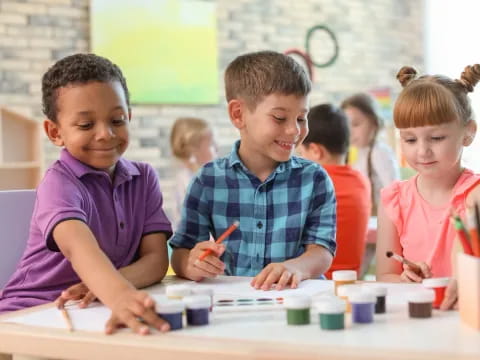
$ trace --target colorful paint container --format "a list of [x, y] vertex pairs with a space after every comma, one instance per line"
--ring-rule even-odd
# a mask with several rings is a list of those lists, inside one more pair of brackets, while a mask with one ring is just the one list
[[412, 318], [427, 318], [431, 317], [432, 313], [432, 304], [435, 299], [435, 292], [430, 289], [422, 289], [408, 294], [407, 297], [409, 305], [409, 316]]
[[356, 284], [351, 284], [349, 285], [345, 285], [339, 286], [337, 290], [338, 294], [338, 298], [339, 297], [346, 302], [346, 312], [349, 313], [351, 312], [351, 305], [349, 301], [349, 296], [356, 292], [361, 292], [362, 290], [362, 285]]
[[387, 289], [386, 287], [375, 284], [365, 284], [364, 283], [363, 288], [364, 291], [372, 293], [376, 298], [375, 309], [375, 314], [382, 314], [386, 312], [386, 301]]
[[191, 289], [192, 296], [193, 295], [205, 295], [210, 297], [211, 304], [210, 309], [211, 312], [213, 309], [214, 295], [214, 291], [212, 288], [204, 287], [195, 287]]
[[311, 301], [310, 297], [304, 296], [292, 296], [284, 299], [284, 306], [287, 311], [287, 325], [305, 325], [310, 323], [310, 311]]
[[211, 300], [210, 296], [206, 295], [193, 295], [182, 298], [186, 308], [187, 325], [200, 326], [209, 324], [209, 315], [211, 304]]
[[445, 296], [445, 292], [448, 284], [451, 278], [445, 277], [441, 278], [434, 278], [424, 279], [422, 282], [423, 286], [428, 289], [432, 289], [435, 293], [435, 298], [433, 304], [433, 308], [434, 308], [438, 309], [443, 301]]
[[314, 303], [314, 306], [319, 315], [319, 319], [320, 327], [325, 330], [335, 330], [344, 329], [345, 325], [345, 318], [346, 302], [339, 298], [332, 298], [328, 299], [324, 299]]
[[352, 313], [352, 321], [355, 323], [364, 324], [373, 322], [374, 306], [375, 308], [376, 299], [375, 295], [369, 292], [365, 292], [363, 291], [359, 292], [357, 291], [350, 295], [349, 296], [349, 302], [351, 303]]
[[338, 270], [332, 272], [332, 280], [334, 281], [335, 295], [338, 295], [337, 290], [339, 286], [350, 284], [354, 284], [357, 279], [357, 272], [353, 270]]
[[179, 300], [167, 300], [162, 302], [158, 302], [156, 305], [156, 313], [163, 319], [169, 323], [171, 330], [175, 330], [180, 329], [183, 327], [182, 315], [185, 308], [185, 306], [183, 302]]
[[182, 298], [186, 296], [191, 295], [191, 286], [190, 286], [186, 284], [174, 284], [172, 285], [167, 285], [165, 289], [166, 296], [170, 299], [177, 299], [181, 300]]

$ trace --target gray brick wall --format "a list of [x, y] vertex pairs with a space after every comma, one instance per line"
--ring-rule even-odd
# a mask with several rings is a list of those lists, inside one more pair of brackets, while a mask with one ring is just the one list
[[[336, 33], [340, 47], [340, 54], [336, 63], [331, 67], [315, 70], [315, 81], [311, 100], [312, 104], [325, 101], [339, 102], [342, 98], [354, 92], [381, 86], [391, 87], [396, 92], [400, 89], [394, 77], [399, 68], [406, 64], [423, 68], [423, 0], [217, 0], [217, 13], [220, 79], [227, 64], [238, 55], [245, 52], [266, 49], [281, 51], [291, 48], [304, 48], [306, 31], [316, 24], [326, 24]], [[0, 0], [0, 106], [5, 106], [42, 121], [40, 105], [40, 79], [45, 70], [56, 60], [74, 52], [89, 52], [89, 0]], [[225, 109], [225, 102], [222, 96], [217, 106], [133, 106], [132, 139], [127, 155], [130, 159], [150, 162], [158, 171], [168, 211], [172, 200], [171, 191], [174, 182], [168, 142], [169, 129], [176, 117], [194, 114], [206, 118], [216, 127], [221, 153], [225, 154], [238, 136], [228, 121]], [[318, 60], [327, 58], [332, 46], [324, 35], [312, 38], [312, 51]], [[57, 158], [58, 150], [45, 139], [45, 167]]]

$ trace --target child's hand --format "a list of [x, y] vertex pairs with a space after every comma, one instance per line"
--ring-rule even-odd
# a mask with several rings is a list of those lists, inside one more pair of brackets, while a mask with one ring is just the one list
[[430, 267], [424, 262], [415, 262], [415, 263], [420, 269], [417, 271], [413, 269], [409, 265], [405, 264], [403, 264], [403, 268], [404, 270], [400, 276], [403, 282], [420, 282], [425, 278], [430, 278], [432, 275]]
[[92, 302], [96, 300], [96, 296], [89, 290], [85, 284], [82, 282], [71, 286], [67, 289], [63, 291], [59, 297], [55, 301], [55, 303], [58, 308], [63, 308], [66, 302], [70, 301], [68, 300], [80, 301], [78, 305], [80, 308], [84, 308], [88, 306]]
[[170, 328], [169, 324], [158, 316], [155, 311], [155, 303], [151, 297], [145, 292], [134, 289], [128, 289], [119, 296], [117, 301], [112, 308], [112, 313], [110, 318], [106, 324], [105, 331], [107, 334], [111, 334], [115, 332], [117, 328], [125, 326], [131, 328], [134, 332], [142, 335], [146, 335], [150, 333], [149, 325], [162, 332], [167, 332]]
[[[190, 251], [186, 271], [187, 277], [195, 281], [199, 281], [206, 277], [207, 278], [212, 278], [224, 273], [225, 265], [218, 257], [222, 255], [225, 250], [225, 245], [217, 244], [211, 241], [205, 241], [196, 244], [196, 246]], [[200, 255], [207, 249], [211, 249], [213, 253], [209, 255], [202, 260], [199, 260]]]
[[445, 294], [444, 300], [440, 306], [440, 310], [458, 309], [458, 301], [457, 303], [458, 295], [457, 283], [456, 279], [451, 279], [446, 289]]
[[292, 266], [284, 262], [282, 263], [272, 263], [266, 266], [251, 282], [251, 286], [255, 288], [255, 289], [270, 290], [275, 283], [275, 290], [281, 290], [290, 285], [291, 289], [297, 288], [299, 284], [303, 278], [301, 272], [296, 269]]

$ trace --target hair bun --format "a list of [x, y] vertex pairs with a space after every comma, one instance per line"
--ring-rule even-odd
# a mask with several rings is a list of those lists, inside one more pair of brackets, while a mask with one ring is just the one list
[[413, 67], [407, 66], [405, 66], [401, 68], [397, 74], [396, 78], [398, 79], [402, 86], [402, 87], [406, 87], [410, 82], [416, 78], [417, 72]]
[[460, 80], [456, 80], [465, 88], [467, 92], [473, 92], [475, 86], [480, 79], [480, 66], [479, 64], [475, 64], [471, 66], [470, 65], [465, 68], [461, 75]]

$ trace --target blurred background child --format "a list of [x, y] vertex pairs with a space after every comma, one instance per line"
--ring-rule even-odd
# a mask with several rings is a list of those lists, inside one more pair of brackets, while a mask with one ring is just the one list
[[194, 174], [199, 168], [217, 157], [217, 146], [214, 137], [213, 131], [208, 122], [202, 119], [193, 117], [183, 117], [177, 119], [172, 128], [170, 138], [171, 152], [178, 161], [175, 185], [175, 197], [174, 210], [172, 218], [173, 227], [175, 228], [180, 219], [183, 202], [187, 188]]
[[341, 109], [329, 104], [321, 104], [311, 108], [308, 117], [309, 133], [298, 149], [302, 157], [309, 159], [322, 165], [330, 177], [334, 185], [337, 202], [337, 231], [336, 235], [337, 245], [336, 255], [330, 268], [325, 274], [330, 280], [332, 271], [339, 270], [355, 270], [359, 273], [364, 253], [368, 222], [371, 210], [371, 202], [370, 185], [367, 178], [358, 171], [346, 164], [350, 134], [347, 117]]
[[345, 112], [349, 120], [350, 128], [350, 143], [357, 148], [357, 156], [352, 166], [363, 174], [370, 180], [372, 201], [372, 214], [376, 215], [380, 194], [380, 189], [388, 185], [394, 181], [400, 179], [399, 166], [391, 147], [384, 142], [379, 137], [379, 133], [383, 126], [383, 121], [377, 112], [374, 100], [371, 96], [365, 93], [358, 93], [347, 98], [342, 102], [341, 107]]

